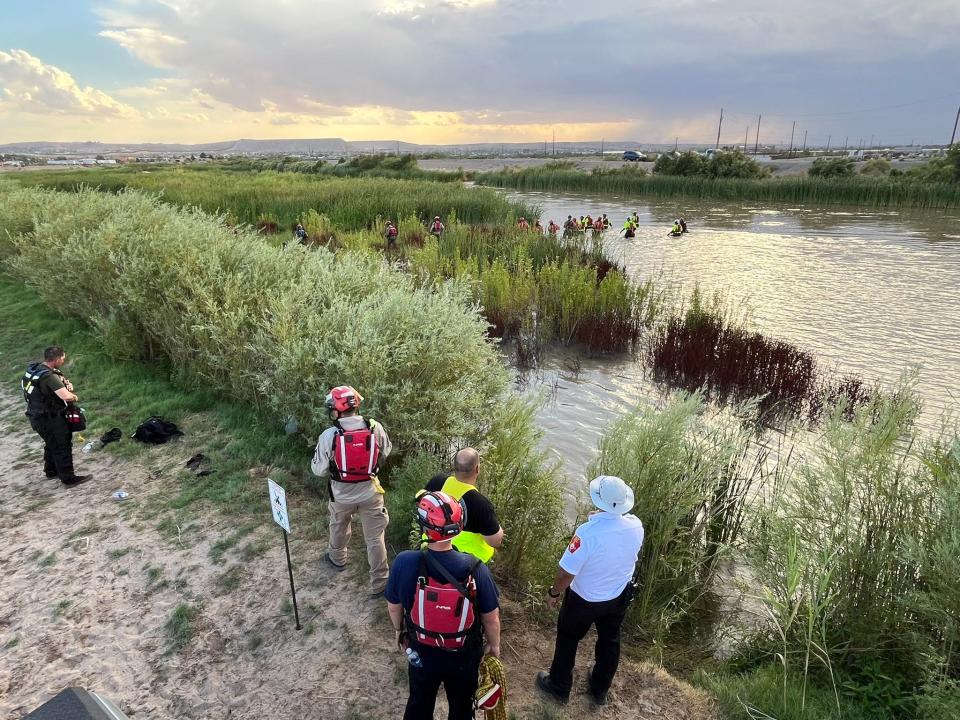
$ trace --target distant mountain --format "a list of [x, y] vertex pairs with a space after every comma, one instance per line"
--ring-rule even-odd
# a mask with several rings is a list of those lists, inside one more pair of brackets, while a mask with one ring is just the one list
[[[394, 140], [360, 141], [348, 141], [338, 138], [288, 139], [267, 140], [245, 139], [201, 144], [153, 143], [52, 142], [44, 141], [11, 143], [0, 145], [0, 153], [52, 156], [92, 157], [98, 155], [177, 155], [205, 153], [219, 155], [274, 155], [281, 154], [304, 155], [344, 155], [350, 153], [395, 152], [420, 154], [432, 152], [457, 153], [481, 153], [485, 154], [535, 152], [554, 148], [553, 143], [474, 143], [451, 145], [423, 145]], [[610, 150], [653, 148], [633, 141], [611, 142], [557, 142], [554, 147], [561, 152], [598, 152], [601, 147]]]

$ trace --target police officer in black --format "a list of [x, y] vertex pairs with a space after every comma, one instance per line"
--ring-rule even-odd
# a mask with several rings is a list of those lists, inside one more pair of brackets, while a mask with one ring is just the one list
[[65, 404], [79, 400], [71, 383], [65, 378], [60, 370], [66, 359], [63, 347], [52, 346], [45, 349], [43, 362], [29, 365], [20, 383], [27, 405], [26, 413], [32, 427], [44, 441], [44, 470], [47, 478], [59, 478], [64, 486], [75, 486], [91, 478], [75, 474], [72, 455], [72, 433], [64, 416]]

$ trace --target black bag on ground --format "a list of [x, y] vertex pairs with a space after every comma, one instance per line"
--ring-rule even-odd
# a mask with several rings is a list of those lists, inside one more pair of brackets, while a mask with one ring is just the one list
[[181, 436], [184, 434], [175, 424], [158, 416], [151, 416], [137, 427], [131, 437], [141, 442], [153, 444], [163, 444], [173, 438]]

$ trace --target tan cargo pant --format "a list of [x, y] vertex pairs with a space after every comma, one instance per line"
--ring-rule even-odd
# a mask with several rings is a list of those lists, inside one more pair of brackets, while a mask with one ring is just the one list
[[371, 498], [360, 503], [343, 503], [329, 500], [329, 543], [328, 552], [331, 559], [340, 566], [347, 563], [347, 547], [352, 533], [351, 520], [355, 514], [359, 514], [370, 568], [370, 592], [380, 592], [385, 588], [389, 571], [384, 535], [389, 519], [382, 494], [377, 493]]

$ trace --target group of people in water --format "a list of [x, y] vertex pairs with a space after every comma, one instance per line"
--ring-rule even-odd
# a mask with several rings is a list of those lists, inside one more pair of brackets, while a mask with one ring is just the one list
[[[534, 219], [532, 223], [522, 216], [517, 220], [517, 227], [522, 230], [555, 236], [562, 233], [565, 238], [590, 231], [595, 235], [602, 234], [613, 225], [605, 212], [594, 217], [589, 214], [580, 216], [579, 220], [570, 214], [562, 226], [551, 219], [545, 229], [541, 224], [539, 219]], [[627, 217], [620, 232], [627, 239], [635, 237], [639, 226], [639, 214], [635, 211]], [[385, 232], [388, 249], [394, 247], [398, 236], [398, 227], [393, 223], [387, 220]], [[687, 222], [682, 217], [674, 220], [669, 235], [675, 237], [688, 233]], [[439, 216], [435, 216], [428, 228], [431, 235], [439, 238], [446, 228]], [[297, 225], [296, 235], [298, 240], [302, 241], [306, 234], [301, 225]]]
[[[564, 236], [570, 236], [591, 231], [595, 234], [601, 234], [610, 228], [612, 224], [606, 213], [593, 217], [589, 214], [576, 218], [570, 214], [561, 227], [552, 218], [547, 225], [547, 234], [556, 235], [562, 231]], [[620, 232], [626, 238], [635, 238], [639, 226], [639, 216], [637, 212], [633, 212], [626, 219]], [[675, 219], [669, 235], [678, 236], [688, 232], [687, 223], [683, 217]], [[517, 226], [523, 229], [530, 229], [542, 233], [543, 229], [538, 221], [532, 226], [524, 218], [520, 218]]]

